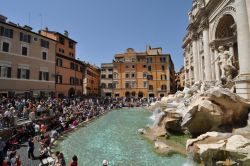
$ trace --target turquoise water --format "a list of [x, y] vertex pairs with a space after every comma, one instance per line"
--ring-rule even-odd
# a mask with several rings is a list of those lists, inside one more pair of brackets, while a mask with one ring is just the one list
[[96, 120], [87, 126], [79, 129], [73, 133], [69, 134], [61, 141], [57, 144], [56, 149], [63, 152], [68, 164], [73, 155], [78, 155], [79, 166], [101, 166], [104, 159], [108, 160], [110, 166], [182, 166], [191, 165], [186, 162], [186, 158], [180, 155], [174, 155], [170, 157], [162, 156], [154, 152], [154, 146], [137, 134], [137, 129], [145, 127], [147, 124], [151, 123], [149, 117], [152, 113], [139, 109], [134, 109], [130, 110], [115, 110]]

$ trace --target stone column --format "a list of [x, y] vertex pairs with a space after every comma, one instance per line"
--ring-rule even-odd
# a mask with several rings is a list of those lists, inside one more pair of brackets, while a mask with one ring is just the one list
[[210, 48], [211, 59], [210, 63], [211, 61], [211, 79], [214, 80], [215, 80], [215, 65], [216, 64], [212, 63], [213, 62], [215, 57], [214, 56], [214, 48]]
[[241, 96], [247, 99], [250, 99], [250, 64], [249, 66], [250, 58], [250, 36], [249, 23], [247, 9], [247, 4], [249, 7], [249, 2], [250, 0], [236, 0], [235, 3], [236, 13], [237, 33], [238, 46], [239, 58], [239, 65], [240, 67], [239, 76], [236, 81], [236, 92]]
[[[215, 78], [218, 82], [220, 79], [220, 71], [218, 59], [217, 60], [214, 64], [215, 68], [214, 66], [215, 70]], [[219, 57], [218, 56], [218, 49], [217, 51], [215, 48], [214, 53], [215, 58]]]
[[197, 38], [198, 38], [197, 34], [194, 34], [193, 37], [192, 46], [193, 52], [193, 56], [194, 64], [193, 62], [194, 70], [194, 81], [196, 82], [200, 80], [199, 75], [199, 68], [198, 55], [197, 42]]
[[246, 6], [248, 14], [249, 28], [250, 31], [250, 0], [246, 0]]
[[209, 44], [209, 38], [208, 23], [206, 20], [203, 26], [203, 35], [204, 49], [204, 53], [205, 69], [205, 80], [207, 81], [211, 80], [212, 76], [211, 75], [212, 71], [211, 73], [211, 61]]

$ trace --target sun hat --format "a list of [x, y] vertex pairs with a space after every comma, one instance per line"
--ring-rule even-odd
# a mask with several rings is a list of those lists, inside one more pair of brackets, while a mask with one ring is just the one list
[[107, 166], [108, 164], [107, 160], [103, 160], [102, 164], [103, 166]]

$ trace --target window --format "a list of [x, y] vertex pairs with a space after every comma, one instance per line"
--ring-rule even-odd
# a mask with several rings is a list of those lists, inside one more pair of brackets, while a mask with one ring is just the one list
[[126, 69], [129, 69], [129, 65], [126, 65]]
[[80, 85], [83, 85], [83, 81], [84, 80], [80, 79]]
[[166, 80], [166, 75], [161, 75], [161, 80]]
[[111, 75], [110, 73], [108, 76], [109, 79], [112, 79], [113, 77], [112, 73]]
[[70, 85], [75, 85], [75, 78], [74, 77], [70, 77]]
[[147, 59], [147, 63], [152, 63], [152, 57], [148, 57]]
[[49, 48], [49, 41], [48, 41], [41, 39], [41, 47], [48, 48]]
[[132, 65], [132, 69], [136, 68], [135, 67], [135, 65]]
[[41, 71], [39, 71], [39, 80], [48, 81], [49, 79], [49, 72]]
[[105, 89], [106, 88], [106, 84], [104, 83], [102, 83], [101, 86], [101, 88]]
[[114, 70], [112, 69], [108, 69], [109, 72], [112, 72]]
[[164, 70], [165, 72], [165, 66], [163, 65], [161, 67], [163, 72]]
[[101, 75], [101, 78], [104, 79], [106, 78], [106, 75]]
[[78, 66], [79, 65], [75, 64], [75, 70], [78, 71]]
[[152, 71], [152, 67], [150, 66], [148, 66], [148, 71]]
[[42, 58], [43, 60], [47, 60], [47, 52], [43, 51], [42, 54]]
[[143, 87], [146, 88], [147, 88], [147, 81], [144, 81], [143, 83]]
[[13, 30], [11, 29], [6, 28], [1, 26], [0, 29], [0, 35], [3, 36], [10, 38], [13, 38]]
[[131, 78], [135, 78], [135, 73], [132, 73], [131, 76]]
[[73, 71], [75, 68], [75, 64], [71, 62], [70, 65], [70, 67]]
[[65, 39], [61, 36], [59, 36], [59, 43], [64, 44]]
[[20, 79], [29, 79], [30, 77], [30, 71], [31, 70], [27, 69], [18, 68], [17, 78], [18, 77]]
[[126, 78], [129, 78], [129, 73], [126, 73]]
[[22, 46], [22, 50], [21, 54], [25, 56], [29, 55], [28, 54], [28, 48], [24, 46]]
[[112, 78], [117, 79], [118, 75], [117, 73], [114, 73], [114, 77]]
[[143, 78], [147, 78], [147, 73], [144, 72], [143, 74]]
[[106, 72], [106, 69], [101, 69], [101, 71]]
[[69, 41], [68, 45], [69, 43], [69, 48], [72, 48], [73, 50], [74, 45], [73, 41]]
[[1, 66], [0, 67], [0, 77], [5, 78], [11, 78], [11, 67]]
[[62, 59], [57, 58], [56, 61], [56, 65], [60, 67], [62, 67]]
[[125, 83], [125, 88], [130, 88], [130, 83], [128, 82]]
[[143, 65], [143, 68], [147, 68], [147, 65]]
[[136, 82], [134, 80], [131, 84], [132, 89], [133, 88], [136, 88]]
[[149, 85], [149, 90], [153, 91], [151, 90], [153, 90], [153, 85]]
[[165, 63], [166, 62], [166, 58], [165, 57], [161, 57], [160, 60], [160, 62]]
[[9, 50], [10, 44], [7, 42], [3, 42], [2, 45], [2, 51], [5, 52], [9, 52]]
[[57, 75], [56, 78], [56, 83], [58, 84], [62, 84], [62, 75]]
[[113, 84], [112, 83], [108, 83], [108, 88], [111, 89], [113, 88]]
[[147, 75], [148, 80], [153, 80], [153, 76], [151, 75]]
[[64, 49], [63, 48], [59, 48], [59, 52], [62, 53], [64, 53]]
[[167, 89], [166, 85], [161, 85], [161, 90], [166, 90]]
[[25, 43], [30, 43], [31, 41], [31, 36], [27, 34], [20, 32], [20, 41], [27, 42]]

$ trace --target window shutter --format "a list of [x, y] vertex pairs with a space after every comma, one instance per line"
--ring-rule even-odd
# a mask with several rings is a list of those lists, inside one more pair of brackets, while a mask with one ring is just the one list
[[30, 70], [26, 70], [26, 79], [29, 79], [30, 77]]
[[0, 35], [3, 36], [4, 32], [4, 27], [1, 26], [0, 29]]
[[10, 78], [11, 78], [11, 67], [8, 67], [7, 72], [7, 77]]
[[28, 35], [28, 43], [32, 42], [31, 41], [31, 35]]
[[21, 69], [18, 69], [17, 76], [17, 78], [21, 78]]
[[49, 81], [49, 72], [46, 72], [46, 80]]
[[24, 33], [20, 32], [20, 41], [24, 40], [23, 39], [23, 34]]
[[10, 38], [13, 38], [13, 31], [14, 30], [10, 29]]
[[43, 72], [39, 71], [39, 80], [42, 80], [42, 73]]

